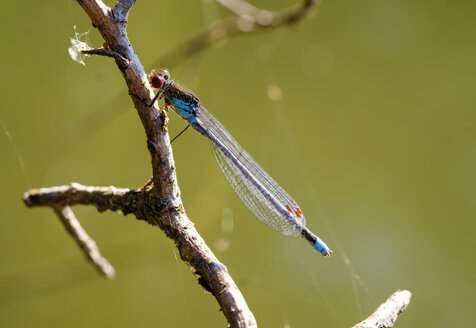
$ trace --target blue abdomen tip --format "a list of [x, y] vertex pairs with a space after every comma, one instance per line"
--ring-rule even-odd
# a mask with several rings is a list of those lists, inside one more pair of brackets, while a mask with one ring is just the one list
[[325, 242], [323, 242], [318, 236], [317, 239], [314, 245], [314, 248], [318, 251], [323, 255], [326, 256], [326, 255], [330, 255], [331, 251], [328, 246], [327, 246]]

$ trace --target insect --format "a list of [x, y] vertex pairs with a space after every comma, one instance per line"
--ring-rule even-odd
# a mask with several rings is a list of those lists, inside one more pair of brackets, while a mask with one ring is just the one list
[[170, 107], [197, 131], [208, 138], [211, 142], [214, 155], [221, 170], [235, 192], [249, 209], [262, 221], [270, 227], [284, 235], [297, 237], [302, 236], [312, 244], [315, 249], [325, 256], [329, 256], [332, 252], [324, 242], [307, 228], [305, 216], [294, 199], [289, 196], [287, 192], [280, 187], [235, 140], [219, 121], [210, 114], [201, 104], [198, 97], [181, 87], [171, 80], [169, 72], [163, 68], [150, 73], [150, 84], [159, 90], [149, 107], [160, 97], [165, 99], [166, 109]]

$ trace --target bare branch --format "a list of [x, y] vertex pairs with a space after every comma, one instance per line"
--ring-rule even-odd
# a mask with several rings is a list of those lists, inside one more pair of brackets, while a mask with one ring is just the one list
[[221, 4], [224, 7], [228, 9], [233, 13], [239, 16], [251, 15], [254, 14], [260, 10], [256, 7], [243, 0], [217, 0], [217, 2]]
[[398, 290], [388, 298], [386, 302], [380, 305], [375, 312], [366, 319], [360, 323], [354, 326], [353, 328], [389, 328], [393, 326], [400, 313], [405, 311], [410, 302], [411, 294], [408, 290]]
[[259, 9], [242, 0], [220, 0], [219, 2], [239, 16], [233, 17], [217, 21], [210, 24], [201, 31], [173, 49], [165, 54], [158, 62], [164, 67], [172, 67], [183, 61], [189, 57], [231, 36], [246, 33], [258, 32], [273, 27], [294, 24], [311, 12], [311, 9], [321, 2], [318, 0], [306, 0], [302, 3], [294, 7], [275, 12]]
[[[149, 85], [147, 76], [127, 37], [127, 16], [134, 2], [130, 0], [119, 1], [113, 10], [98, 0], [77, 0], [103, 37], [111, 51], [120, 55], [114, 57], [127, 85], [140, 118], [147, 137], [147, 147], [150, 153], [153, 175], [151, 181], [141, 188], [136, 190], [120, 189], [113, 187], [87, 187], [76, 184], [65, 186], [32, 190], [23, 195], [26, 206], [52, 206], [62, 218], [71, 217], [72, 212], [65, 211], [63, 207], [78, 204], [93, 204], [100, 210], [121, 210], [124, 214], [132, 213], [140, 220], [144, 220], [161, 228], [167, 236], [175, 241], [182, 260], [192, 267], [200, 285], [214, 295], [231, 327], [257, 327], [256, 322], [241, 293], [223, 264], [219, 262], [198, 233], [188, 218], [183, 207], [177, 182], [174, 161], [166, 124], [168, 119], [165, 112], [160, 111], [157, 104], [150, 109], [143, 103], [150, 103], [154, 95]], [[68, 231], [74, 230], [73, 236], [80, 234], [77, 230], [73, 229], [70, 223]], [[124, 66], [124, 60], [129, 61], [130, 65]]]
[[150, 180], [145, 186], [139, 189], [124, 189], [113, 187], [98, 187], [84, 186], [74, 182], [69, 186], [62, 186], [29, 190], [24, 196], [24, 201], [27, 206], [50, 206], [56, 211], [66, 228], [74, 238], [86, 255], [97, 268], [109, 276], [114, 271], [109, 264], [100, 254], [94, 242], [81, 227], [68, 205], [88, 204], [96, 206], [99, 211], [110, 210], [115, 211], [120, 210], [125, 214], [134, 213], [137, 219], [144, 220], [153, 225], [158, 225], [177, 245], [181, 258], [192, 267], [201, 286], [215, 296], [232, 327], [256, 327], [256, 322], [243, 297], [227, 270], [226, 266], [220, 263], [205, 243], [185, 214], [182, 206], [175, 208], [167, 208], [167, 199], [156, 193]]
[[86, 232], [82, 227], [69, 206], [63, 207], [54, 207], [55, 212], [66, 229], [77, 243], [87, 258], [98, 270], [101, 274], [110, 279], [114, 278], [115, 271], [111, 264], [101, 254], [95, 242]]
[[84, 205], [93, 205], [101, 212], [107, 210], [116, 211], [121, 210], [125, 215], [135, 211], [135, 204], [137, 201], [137, 195], [138, 191], [124, 188], [117, 188], [112, 186], [108, 187], [102, 187], [84, 186], [77, 183], [73, 183], [68, 186], [60, 186], [48, 188], [32, 189], [24, 194], [24, 202], [28, 207], [39, 206], [49, 206], [55, 208], [81, 204]]
[[117, 18], [124, 21], [127, 21], [128, 15], [134, 4], [135, 4], [136, 0], [119, 0], [113, 10]]
[[95, 49], [90, 49], [81, 51], [83, 54], [92, 55], [92, 54], [110, 57], [115, 58], [118, 63], [120, 63], [122, 69], [126, 69], [131, 63], [129, 60], [123, 57], [118, 53], [110, 50], [99, 48], [93, 48]]

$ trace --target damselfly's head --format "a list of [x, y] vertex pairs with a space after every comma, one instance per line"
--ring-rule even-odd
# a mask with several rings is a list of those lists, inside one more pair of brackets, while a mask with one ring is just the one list
[[153, 88], [160, 89], [164, 84], [164, 83], [170, 79], [170, 75], [168, 71], [165, 69], [161, 69], [157, 70], [154, 70], [149, 76], [149, 82]]

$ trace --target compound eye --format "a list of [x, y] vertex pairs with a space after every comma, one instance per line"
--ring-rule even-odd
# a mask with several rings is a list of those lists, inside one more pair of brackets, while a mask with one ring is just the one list
[[163, 85], [163, 81], [162, 80], [159, 76], [155, 75], [153, 75], [150, 79], [150, 83], [153, 88], [157, 88], [158, 89]]

